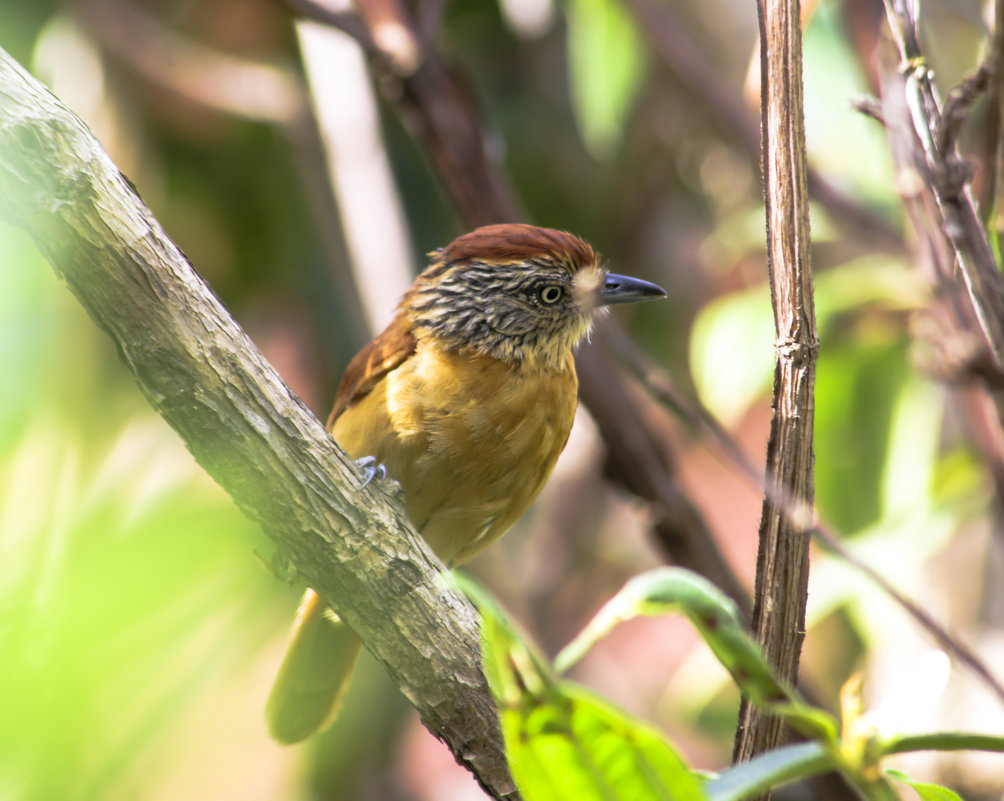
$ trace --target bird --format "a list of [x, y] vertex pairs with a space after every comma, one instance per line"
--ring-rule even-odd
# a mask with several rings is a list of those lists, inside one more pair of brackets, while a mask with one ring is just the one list
[[[504, 534], [524, 513], [547, 481], [569, 436], [577, 406], [576, 348], [587, 336], [595, 319], [607, 306], [665, 297], [666, 291], [650, 282], [609, 272], [592, 246], [569, 232], [523, 224], [498, 224], [479, 227], [429, 254], [430, 263], [403, 296], [389, 325], [350, 361], [341, 379], [327, 426], [336, 441], [366, 469], [366, 482], [385, 475], [400, 483], [409, 520], [445, 564], [452, 567], [466, 561]], [[280, 743], [295, 744], [331, 723], [350, 678], [361, 643], [312, 590], [307, 590], [294, 623], [290, 644], [266, 704], [266, 720], [271, 736]]]

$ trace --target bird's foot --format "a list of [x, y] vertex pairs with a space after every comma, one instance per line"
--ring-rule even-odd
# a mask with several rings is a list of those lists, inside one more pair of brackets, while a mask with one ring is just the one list
[[360, 489], [366, 487], [375, 477], [378, 481], [382, 481], [387, 478], [387, 473], [385, 465], [381, 463], [377, 463], [376, 457], [372, 456], [367, 456], [356, 460], [356, 464], [363, 469], [364, 479]]
[[265, 567], [284, 583], [291, 585], [298, 579], [299, 575], [297, 568], [293, 565], [288, 552], [282, 546], [277, 545], [274, 553], [271, 557], [261, 554], [257, 549], [253, 549], [253, 553]]

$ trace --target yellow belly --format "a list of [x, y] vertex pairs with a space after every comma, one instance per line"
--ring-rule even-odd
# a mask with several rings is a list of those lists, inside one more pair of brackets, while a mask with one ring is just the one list
[[420, 344], [415, 354], [386, 376], [372, 391], [338, 416], [331, 433], [354, 459], [373, 455], [404, 488], [408, 516], [436, 552], [448, 565], [463, 562], [506, 532], [525, 511], [549, 477], [571, 429], [577, 402], [577, 383], [571, 355], [562, 370], [516, 370], [499, 361], [478, 355], [447, 353]]

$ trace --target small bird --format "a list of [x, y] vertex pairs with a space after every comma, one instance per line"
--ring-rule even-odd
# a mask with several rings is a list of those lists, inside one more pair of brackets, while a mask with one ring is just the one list
[[[521, 224], [483, 226], [430, 254], [431, 263], [403, 297], [389, 326], [352, 359], [342, 377], [327, 427], [345, 450], [367, 468], [368, 480], [379, 472], [401, 482], [408, 518], [442, 560], [451, 567], [469, 559], [508, 530], [526, 510], [549, 477], [569, 435], [577, 404], [577, 382], [573, 354], [604, 306], [664, 297], [666, 292], [655, 284], [607, 272], [591, 245], [567, 232]], [[332, 721], [359, 650], [359, 639], [308, 589], [299, 610], [290, 645], [266, 705], [266, 717], [271, 735], [281, 743], [297, 743]]]

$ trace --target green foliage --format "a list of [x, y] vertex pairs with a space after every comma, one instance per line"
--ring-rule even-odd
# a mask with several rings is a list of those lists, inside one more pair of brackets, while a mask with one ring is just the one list
[[890, 769], [886, 771], [886, 775], [912, 788], [917, 794], [921, 801], [963, 801], [960, 795], [949, 789], [936, 784], [913, 781], [905, 774], [898, 770]]
[[634, 25], [623, 6], [613, 0], [567, 0], [569, 70], [573, 105], [581, 135], [589, 150], [596, 156], [610, 156], [623, 138], [630, 107], [638, 91], [644, 67], [643, 49]]
[[[461, 584], [481, 610], [484, 668], [500, 711], [500, 720], [513, 776], [527, 801], [543, 801], [566, 793], [569, 797], [615, 801], [619, 799], [694, 799], [698, 801], [738, 801], [798, 780], [837, 770], [870, 801], [896, 798], [891, 785], [875, 771], [886, 754], [918, 749], [972, 748], [1004, 752], [1004, 736], [936, 734], [913, 740], [879, 738], [863, 716], [858, 676], [845, 685], [841, 725], [826, 711], [807, 705], [792, 688], [777, 680], [760, 651], [744, 630], [732, 603], [705, 579], [680, 568], [660, 568], [635, 577], [607, 603], [555, 660], [559, 670], [567, 670], [616, 625], [638, 615], [685, 614], [746, 696], [763, 709], [778, 715], [810, 741], [767, 752], [702, 782], [660, 733], [562, 678], [516, 630], [488, 594], [468, 578]], [[949, 801], [959, 796], [936, 785], [910, 783], [924, 801]], [[902, 775], [890, 770], [887, 775], [906, 782]]]
[[661, 568], [644, 573], [630, 580], [597, 614], [582, 631], [555, 659], [556, 667], [563, 672], [569, 669], [600, 639], [619, 623], [640, 615], [655, 616], [678, 612], [686, 616], [744, 692], [762, 704], [797, 702], [796, 695], [778, 681], [756, 645], [745, 631], [734, 603], [706, 579], [688, 571], [676, 568]]
[[[0, 797], [30, 801], [116, 797], [138, 760], [161, 743], [170, 727], [207, 683], [234, 670], [272, 629], [275, 582], [250, 556], [250, 547], [268, 548], [258, 527], [243, 518], [226, 495], [206, 477], [167, 426], [148, 409], [133, 386], [101, 368], [111, 349], [25, 238], [0, 225], [0, 262], [17, 268], [0, 270], [0, 343], [8, 386], [16, 389], [0, 407], [0, 713]], [[70, 337], [78, 315], [85, 327]]]
[[580, 687], [559, 679], [538, 653], [522, 639], [487, 594], [470, 580], [465, 580], [465, 589], [475, 600], [483, 615], [483, 661], [491, 688], [499, 704], [500, 720], [513, 775], [526, 801], [549, 801], [558, 797], [603, 801], [704, 801], [706, 797], [698, 777], [690, 771], [671, 744], [652, 727], [624, 713]]
[[755, 794], [768, 791], [798, 779], [820, 774], [833, 768], [835, 760], [827, 748], [815, 741], [788, 746], [760, 755], [745, 763], [733, 767], [708, 781], [705, 788], [711, 801], [737, 801]]

